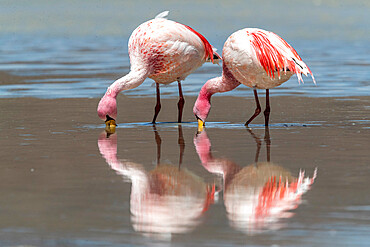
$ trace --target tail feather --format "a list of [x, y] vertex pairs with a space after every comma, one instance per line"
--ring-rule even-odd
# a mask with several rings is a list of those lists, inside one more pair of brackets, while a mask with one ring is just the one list
[[155, 16], [155, 19], [159, 18], [163, 18], [167, 19], [167, 17], [169, 13], [169, 11], [164, 11]]
[[292, 70], [297, 74], [298, 80], [298, 81], [304, 83], [303, 79], [301, 75], [304, 74], [306, 76], [310, 75], [315, 85], [316, 85], [316, 82], [313, 74], [308, 66], [301, 60], [296, 59], [292, 57], [293, 63], [299, 67], [295, 69]]
[[[214, 49], [213, 47], [203, 35], [196, 31], [192, 28], [189, 26], [182, 24], [183, 25], [188, 29], [194, 33], [200, 38], [203, 43], [205, 50], [205, 56], [206, 60], [209, 59], [214, 63]], [[217, 55], [219, 56], [218, 53]]]
[[276, 71], [279, 78], [281, 71], [285, 72], [289, 70], [297, 74], [298, 81], [303, 83], [303, 80], [301, 74], [307, 75], [310, 74], [315, 84], [316, 82], [311, 71], [298, 54], [293, 47], [288, 44], [287, 42], [277, 35], [273, 33], [262, 30], [256, 30], [248, 33], [251, 37], [251, 42], [252, 46], [261, 65], [269, 76], [274, 79]]
[[[182, 24], [191, 31], [195, 33], [202, 41], [204, 45], [205, 49], [206, 52], [205, 52], [207, 60], [207, 61], [211, 60], [210, 61], [215, 64], [216, 63], [218, 64], [221, 59], [221, 56], [217, 53], [215, 48], [211, 45], [209, 43], [205, 37], [201, 34], [190, 27], [186, 25]], [[155, 16], [155, 19], [162, 18], [168, 19], [167, 18], [169, 11], [164, 11]]]
[[210, 57], [208, 58], [207, 62], [212, 62], [214, 64], [219, 64], [220, 61], [222, 61], [222, 57], [216, 52], [217, 50], [216, 48], [212, 47], [213, 53], [213, 62]]

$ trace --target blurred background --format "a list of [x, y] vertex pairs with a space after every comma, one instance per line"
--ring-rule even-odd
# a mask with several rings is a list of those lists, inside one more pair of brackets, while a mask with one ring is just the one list
[[161, 0], [153, 2], [140, 0], [134, 1], [124, 1], [114, 0], [102, 1], [98, 0], [84, 1], [45, 1], [39, 0], [31, 1], [11, 1], [1, 0], [1, 33], [10, 35], [29, 34], [37, 36], [54, 36], [72, 37], [91, 36], [96, 37], [117, 36], [126, 40], [134, 29], [141, 23], [153, 17], [164, 10], [170, 10], [170, 18], [183, 23], [187, 23], [206, 35], [212, 41], [220, 45], [230, 33], [245, 27], [258, 27], [276, 32], [290, 40], [295, 39], [306, 39], [311, 40], [324, 39], [353, 41], [358, 40], [369, 40], [369, 22], [368, 13], [370, 5], [369, 1], [341, 0], [343, 1], [327, 0], [290, 1], [284, 0], [278, 2], [265, 0], [239, 1], [232, 0], [228, 1], [165, 1]]
[[[278, 95], [297, 94], [312, 96], [346, 96], [367, 95], [369, 91], [369, 78], [367, 74], [369, 63], [370, 20], [369, 16], [370, 2], [349, 0], [335, 1], [310, 0], [306, 1], [269, 1], [265, 0], [229, 1], [133, 1], [100, 1], [96, 0], [88, 1], [12, 1], [2, 0], [0, 11], [0, 72], [7, 72], [0, 77], [0, 97], [21, 97], [28, 96], [44, 98], [85, 97], [100, 97], [110, 83], [128, 72], [129, 66], [127, 43], [131, 32], [140, 24], [165, 10], [171, 11], [168, 18], [189, 25], [201, 33], [221, 52], [224, 42], [231, 33], [246, 27], [257, 27], [275, 32], [289, 42], [298, 52], [314, 73], [320, 87], [316, 87], [310, 82], [303, 87], [298, 84], [295, 77], [272, 92]], [[195, 95], [207, 79], [221, 74], [221, 68], [207, 63], [187, 79], [184, 88], [185, 94]], [[126, 93], [133, 96], [153, 96], [154, 90], [150, 81], [135, 89]], [[252, 96], [246, 87], [241, 87], [231, 93], [241, 96]], [[165, 96], [176, 96], [173, 84], [161, 90]]]

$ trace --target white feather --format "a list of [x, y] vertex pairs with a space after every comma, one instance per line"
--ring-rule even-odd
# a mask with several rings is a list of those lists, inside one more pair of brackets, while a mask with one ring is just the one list
[[155, 19], [159, 18], [163, 18], [168, 19], [166, 17], [168, 16], [169, 12], [170, 11], [165, 11], [163, 12], [162, 12], [155, 16]]

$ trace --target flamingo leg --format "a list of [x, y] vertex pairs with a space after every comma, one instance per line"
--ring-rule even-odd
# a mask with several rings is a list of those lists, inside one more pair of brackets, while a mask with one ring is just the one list
[[180, 169], [183, 159], [184, 151], [185, 147], [185, 143], [183, 135], [182, 126], [180, 125], [178, 125], [178, 142], [180, 150], [179, 161], [179, 169]]
[[161, 146], [162, 140], [155, 126], [156, 125], [153, 125], [154, 135], [155, 133], [155, 138], [157, 149], [157, 160], [156, 165], [158, 166], [160, 165], [161, 151]]
[[271, 148], [270, 150], [271, 145], [271, 141], [269, 131], [269, 129], [267, 125], [265, 128], [265, 135], [264, 140], [266, 144], [266, 148], [267, 152], [266, 150], [267, 158], [267, 162], [270, 162], [270, 156], [271, 158], [270, 154]]
[[156, 83], [156, 99], [157, 99], [155, 108], [155, 112], [152, 122], [154, 125], [156, 121], [156, 119], [161, 108], [160, 97], [159, 83]]
[[181, 123], [182, 121], [182, 117], [183, 109], [185, 102], [182, 91], [181, 83], [178, 79], [178, 86], [179, 96], [179, 100], [177, 104], [178, 108], [178, 123]]
[[268, 127], [269, 120], [270, 110], [269, 95], [269, 89], [266, 89], [266, 107], [264, 112], [265, 120], [265, 126]]
[[255, 155], [255, 164], [259, 163], [258, 162], [260, 152], [261, 148], [262, 142], [253, 132], [252, 130], [248, 128], [249, 129], [247, 129], [250, 134], [251, 134], [255, 141], [257, 145], [257, 147]]
[[252, 116], [245, 124], [245, 126], [248, 126], [251, 121], [257, 116], [259, 115], [261, 111], [261, 107], [259, 101], [257, 91], [258, 90], [254, 87], [253, 89], [254, 93], [254, 95], [256, 103], [256, 107], [255, 112]]

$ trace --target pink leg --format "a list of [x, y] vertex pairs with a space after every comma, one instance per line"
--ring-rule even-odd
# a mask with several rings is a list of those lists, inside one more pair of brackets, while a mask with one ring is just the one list
[[156, 96], [157, 102], [155, 108], [155, 112], [152, 122], [154, 125], [156, 121], [156, 119], [161, 108], [160, 97], [159, 83], [156, 83]]

